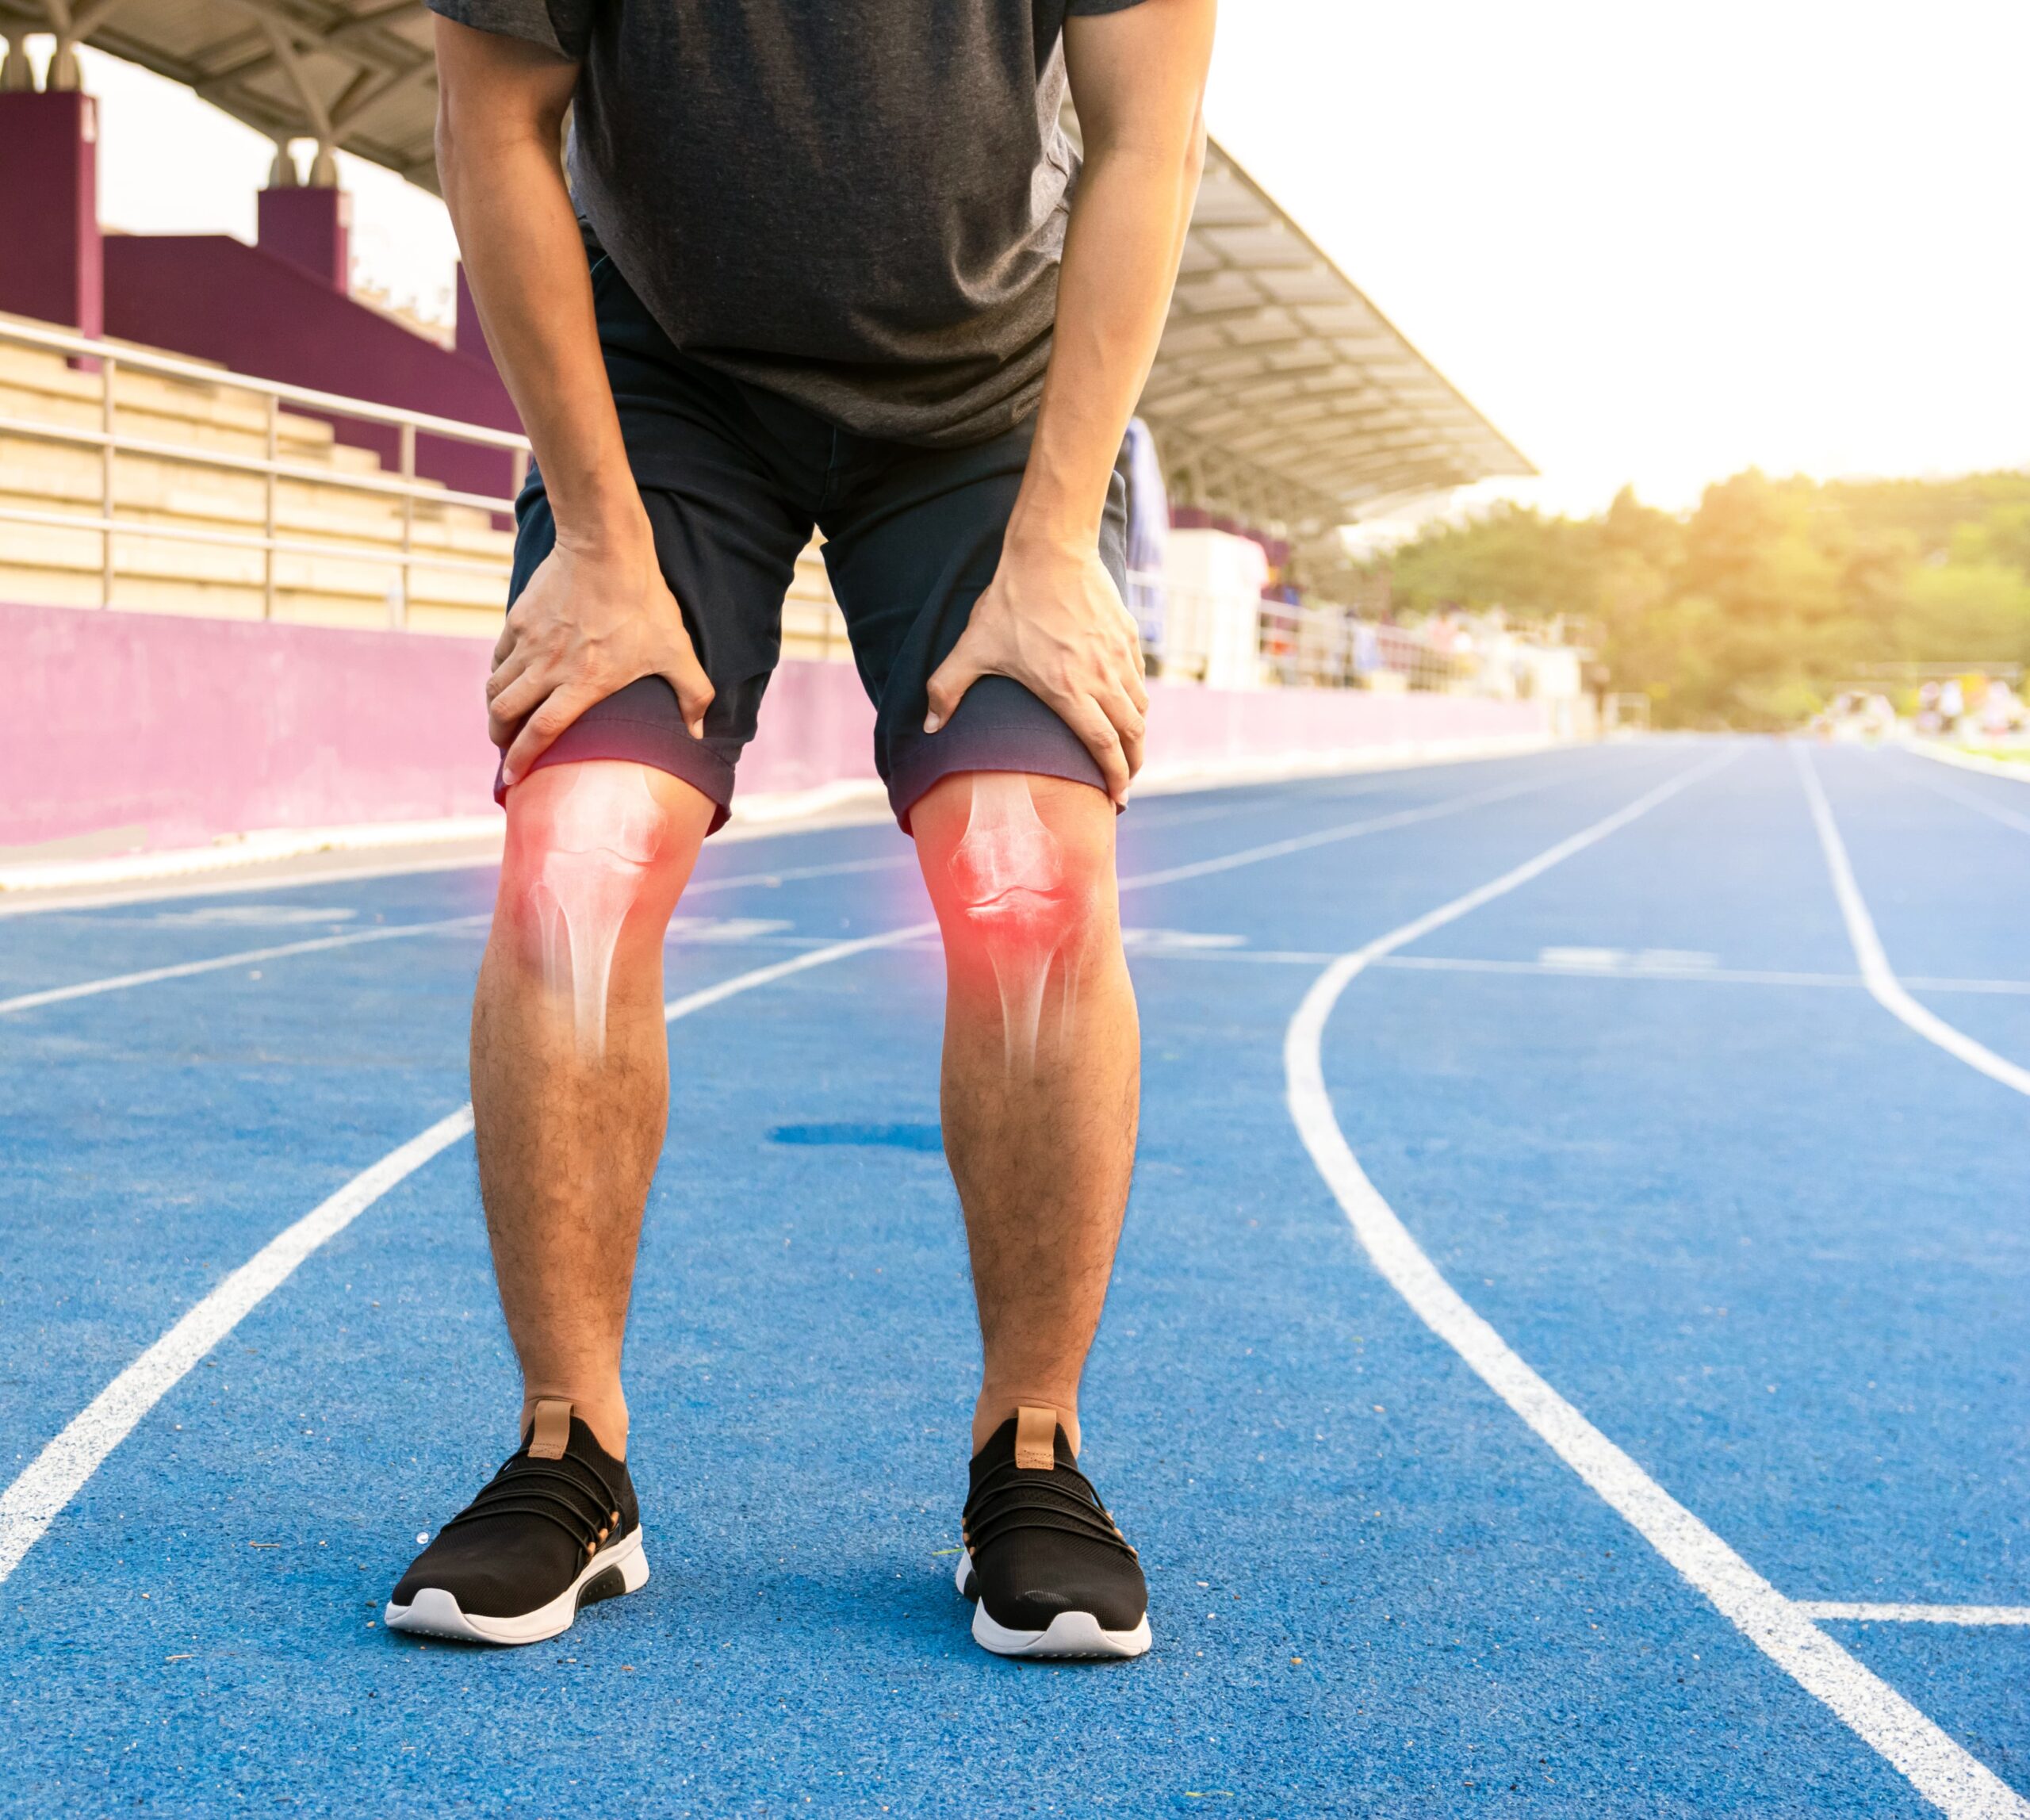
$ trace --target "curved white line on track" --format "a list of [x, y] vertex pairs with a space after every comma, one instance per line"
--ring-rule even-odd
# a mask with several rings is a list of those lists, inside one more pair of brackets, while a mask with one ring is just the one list
[[1804, 746], [1794, 746], [1793, 753], [1850, 941], [1868, 990], [1879, 1004], [1913, 1031], [1981, 1073], [2020, 1094], [2030, 1096], [2030, 1071], [2005, 1059], [1941, 1019], [1913, 998], [1892, 970], [1854, 875], [1850, 860], [1816, 770]]
[[[231, 1329], [316, 1250], [408, 1175], [473, 1129], [473, 1114], [469, 1102], [371, 1167], [278, 1236], [213, 1289], [109, 1384], [0, 1495], [0, 1584], [3, 1584], [57, 1515], [141, 1418]], [[907, 944], [936, 932], [933, 921], [833, 944], [741, 975], [668, 1002], [664, 1013], [669, 1022], [741, 993], [861, 952]], [[1511, 788], [1450, 800], [1433, 808], [1324, 831], [1326, 838], [1342, 839], [1522, 791]], [[1251, 863], [1320, 843], [1308, 837], [1251, 849], [1209, 864], [1206, 870]], [[1120, 880], [1122, 891], [1170, 882], [1180, 873], [1175, 869]], [[865, 868], [866, 862], [848, 862], [837, 868], [803, 868], [798, 876]], [[779, 872], [756, 876], [764, 879], [792, 876]]]
[[0, 1000], [0, 1013], [16, 1012], [151, 983], [226, 970], [266, 960], [361, 945], [419, 935], [480, 926], [492, 921], [489, 914], [415, 924], [401, 925], [274, 945], [34, 991]]
[[[278, 1236], [221, 1281], [118, 1374], [52, 1439], [0, 1496], [0, 1583], [4, 1583], [55, 1518], [140, 1420], [247, 1315], [292, 1274], [302, 1262], [405, 1178], [473, 1130], [473, 1109], [469, 1102], [377, 1161]], [[787, 976], [918, 937], [933, 925], [921, 925], [837, 943], [741, 975], [676, 998], [664, 1007], [667, 1022]]]
[[1572, 1469], [1760, 1649], [1898, 1770], [1921, 1794], [1955, 1820], [2030, 1820], [2030, 1805], [1906, 1699], [1816, 1627], [1798, 1604], [1779, 1593], [1716, 1534], [1676, 1500], [1528, 1365], [1446, 1280], [1362, 1170], [1339, 1128], [1323, 1077], [1320, 1044], [1328, 1018], [1346, 987], [1373, 961], [1524, 884], [1622, 827], [1735, 757], [1729, 752], [1677, 777], [1507, 873], [1339, 959], [1315, 981], [1289, 1026], [1284, 1049], [1289, 1108], [1301, 1138], [1377, 1269], [1424, 1322]]

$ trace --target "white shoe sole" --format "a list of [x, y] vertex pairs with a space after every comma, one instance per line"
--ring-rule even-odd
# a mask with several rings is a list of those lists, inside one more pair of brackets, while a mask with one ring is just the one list
[[[385, 1608], [383, 1623], [389, 1630], [504, 1646], [520, 1646], [545, 1641], [569, 1629], [582, 1605], [642, 1588], [650, 1577], [639, 1527], [592, 1558], [565, 1591], [537, 1610], [513, 1618], [465, 1615], [452, 1593], [440, 1588], [425, 1588], [405, 1607], [390, 1603]], [[601, 1584], [611, 1575], [618, 1575], [619, 1584]]]
[[[1151, 1634], [1147, 1612], [1132, 1630], [1107, 1630], [1092, 1614], [1081, 1611], [1060, 1611], [1045, 1630], [1017, 1630], [998, 1624], [981, 1600], [976, 1600], [971, 1631], [975, 1642], [990, 1652], [1008, 1657], [1129, 1659], [1146, 1653], [1151, 1646]], [[964, 1596], [973, 1571], [970, 1552], [963, 1552], [954, 1578], [958, 1590]]]

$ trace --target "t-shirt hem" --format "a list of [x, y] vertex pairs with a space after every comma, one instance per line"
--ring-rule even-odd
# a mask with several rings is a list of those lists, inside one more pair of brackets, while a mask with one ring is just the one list
[[566, 48], [560, 40], [546, 6], [539, 0], [423, 0], [428, 10], [469, 28], [537, 44], [562, 56], [575, 59], [578, 53]]

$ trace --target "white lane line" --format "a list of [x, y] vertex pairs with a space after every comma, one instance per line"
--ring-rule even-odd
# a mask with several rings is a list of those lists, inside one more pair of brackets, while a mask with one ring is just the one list
[[1815, 768], [1804, 746], [1793, 746], [1793, 754], [1850, 941], [1868, 990], [1879, 1004], [1913, 1031], [1981, 1073], [2020, 1094], [2030, 1096], [2030, 1071], [2001, 1057], [1941, 1019], [1913, 998], [1894, 973], [1854, 875], [1849, 857]]
[[[56, 1515], [146, 1412], [224, 1335], [307, 1256], [415, 1169], [472, 1129], [470, 1103], [371, 1167], [282, 1234], [215, 1288], [88, 1404], [0, 1496], [0, 1584], [4, 1582]], [[744, 991], [870, 950], [906, 944], [936, 933], [935, 921], [926, 921], [811, 950], [679, 998], [665, 1006], [665, 1021], [670, 1022]], [[1170, 872], [1120, 880], [1123, 891], [1169, 880]], [[1248, 861], [1276, 856], [1285, 849], [1281, 845], [1249, 850]], [[215, 1328], [206, 1310], [215, 1306], [224, 1318]]]
[[[5, 1582], [59, 1513], [141, 1419], [215, 1346], [309, 1256], [411, 1174], [473, 1130], [473, 1110], [469, 1102], [380, 1159], [274, 1238], [214, 1287], [117, 1375], [53, 1439], [0, 1495], [0, 1583]], [[839, 943], [733, 977], [665, 1004], [668, 1022], [790, 975], [916, 937], [925, 925]]]
[[1376, 1267], [1431, 1331], [1446, 1343], [1573, 1470], [1761, 1650], [1901, 1772], [1926, 1799], [1957, 1820], [2030, 1820], [2030, 1805], [1906, 1699], [1840, 1646], [1553, 1389], [1444, 1278], [1365, 1175], [1340, 1131], [1322, 1071], [1321, 1039], [1331, 1011], [1350, 983], [1376, 960], [1538, 877], [1707, 775], [1731, 754], [1684, 773], [1504, 875], [1338, 959], [1312, 985], [1289, 1027], [1284, 1050], [1289, 1109], [1305, 1145]]
[[[1720, 968], [1698, 969], [1634, 966], [1611, 969], [1503, 960], [1397, 955], [1379, 958], [1371, 964], [1380, 969], [1583, 979], [1611, 982], [1625, 980], [1865, 990], [1867, 983], [1861, 975]], [[1219, 948], [1152, 943], [1129, 948], [1130, 958], [1139, 960], [1321, 965], [1339, 958], [1333, 952]], [[1913, 990], [1987, 995], [2030, 996], [2030, 980], [1912, 977], [1904, 983]]]
[[[1378, 957], [1371, 965], [1379, 969], [1575, 979], [1611, 983], [1634, 980], [1694, 983], [1723, 983], [1862, 989], [1865, 983], [1860, 975], [1771, 971], [1627, 966], [1612, 969], [1529, 961], [1443, 956], [1398, 956]], [[1130, 958], [1137, 960], [1323, 965], [1339, 958], [1335, 952], [1195, 948], [1155, 943], [1129, 948]], [[1938, 980], [1927, 983], [1941, 990], [2030, 994], [2030, 982]]]
[[1793, 1602], [1796, 1609], [1814, 1620], [1932, 1623], [1963, 1626], [2030, 1627], [2030, 1607], [2024, 1607], [1801, 1600]]
[[1503, 785], [1445, 799], [1439, 803], [1344, 824], [1205, 860], [1185, 864], [1141, 876], [1132, 882], [1137, 887], [1151, 887], [1205, 876], [1331, 844], [1457, 814], [1478, 807], [1545, 789], [1574, 779], [1562, 772], [1557, 776]]
[[[483, 925], [491, 922], [490, 913], [467, 917], [351, 933], [239, 952], [210, 959], [135, 971], [0, 999], [0, 1014], [294, 956], [430, 933]], [[913, 868], [916, 862], [914, 852], [693, 880], [684, 890], [686, 902], [701, 895], [749, 887], [775, 887], [790, 882]], [[1209, 863], [1215, 871], [1335, 839], [1398, 824], [1398, 818], [1381, 818], [1379, 822], [1342, 828]], [[1246, 805], [1233, 805], [1140, 824], [1143, 826], [1163, 826], [1242, 812]], [[1408, 821], [1454, 811], [1454, 800], [1431, 809], [1404, 812]], [[1134, 881], [1139, 884], [1165, 883], [1177, 876], [1197, 876], [1190, 868]], [[278, 880], [277, 888], [292, 887], [304, 881]], [[1365, 791], [1346, 794], [1370, 794], [1388, 787], [1379, 784]], [[1456, 807], [1468, 807], [1478, 798], [1457, 799]], [[1519, 793], [1511, 787], [1492, 794], [1496, 796]]]
[[293, 956], [347, 948], [424, 934], [477, 927], [491, 921], [484, 914], [415, 924], [400, 925], [243, 951], [201, 960], [173, 964], [23, 994], [0, 1001], [0, 1013], [16, 1012], [167, 980], [185, 978]]
[[1978, 794], [1948, 787], [1943, 782], [1927, 776], [1913, 775], [1909, 780], [1944, 798], [1960, 804], [2024, 833], [2030, 833], [2030, 818], [1983, 799]]
[[[475, 915], [362, 931], [239, 952], [203, 960], [174, 964], [34, 991], [0, 1000], [0, 1015], [167, 980], [186, 978], [282, 958], [429, 933], [485, 926], [491, 923], [491, 912]], [[788, 881], [883, 870], [914, 864], [914, 855], [904, 855], [693, 881], [686, 889], [685, 898], [748, 886], [778, 886]]]
[[1971, 979], [1947, 977], [1907, 976], [1903, 982], [1906, 987], [1921, 990], [1952, 993], [1957, 992], [1994, 995], [2030, 995], [2030, 982], [2005, 979]]

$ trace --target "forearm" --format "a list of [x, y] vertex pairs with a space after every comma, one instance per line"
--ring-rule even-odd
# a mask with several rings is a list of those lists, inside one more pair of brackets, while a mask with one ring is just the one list
[[1097, 536], [1111, 471], [1161, 337], [1196, 182], [1197, 160], [1136, 148], [1094, 160], [1086, 166], [1068, 230], [1061, 274], [1054, 345], [1031, 457], [1007, 535], [1015, 542], [1032, 537], [1089, 546]]
[[556, 115], [500, 105], [486, 89], [446, 83], [438, 127], [438, 159], [442, 186], [490, 351], [530, 437], [562, 542], [584, 545], [646, 535], [645, 519], [630, 474], [600, 351], [582, 242], [558, 161]]
[[1009, 525], [1009, 539], [1090, 545], [1097, 536], [1110, 473], [1160, 339], [1203, 163], [1204, 133], [1200, 102], [1211, 38], [1211, 0], [1147, 0], [1124, 13], [1068, 21], [1067, 42], [1074, 90], [1086, 128], [1086, 158], [1071, 209], [1060, 274], [1053, 350], [1025, 481]]

